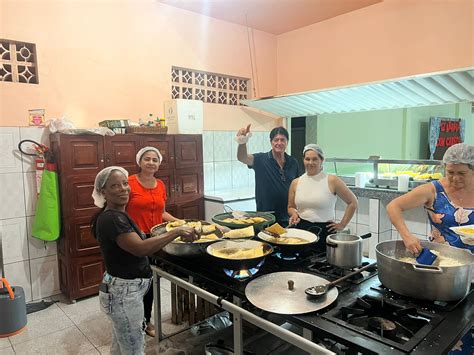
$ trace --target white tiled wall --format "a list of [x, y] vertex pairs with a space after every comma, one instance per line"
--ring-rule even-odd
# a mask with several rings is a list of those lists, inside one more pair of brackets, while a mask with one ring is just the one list
[[[363, 242], [363, 251], [365, 256], [376, 259], [375, 250], [376, 245], [380, 242], [388, 240], [401, 240], [399, 233], [391, 223], [386, 212], [386, 203], [375, 199], [364, 198], [360, 197], [358, 200], [358, 208], [348, 227], [351, 233], [359, 235], [363, 235], [370, 232], [373, 236]], [[412, 210], [405, 214], [405, 220], [409, 230], [416, 236], [422, 239], [426, 239], [430, 231], [430, 227], [425, 210], [421, 207]], [[345, 204], [342, 200], [338, 199], [336, 203], [336, 220], [340, 221], [344, 213]]]
[[[204, 131], [203, 136], [204, 181], [205, 192], [210, 192], [237, 188], [254, 187], [254, 175], [253, 170], [248, 168], [237, 160], [237, 149], [238, 145], [234, 139], [236, 131]], [[249, 139], [248, 148], [248, 154], [269, 151], [271, 148], [269, 137], [269, 132], [253, 132], [253, 136]]]
[[20, 140], [29, 139], [48, 145], [49, 141], [49, 134], [47, 130], [35, 127], [0, 127], [0, 235], [2, 239], [3, 251], [3, 262], [6, 276], [12, 285], [24, 288], [26, 301], [37, 300], [59, 293], [59, 285], [56, 242], [45, 243], [30, 236], [35, 212], [37, 195], [34, 158], [21, 155], [17, 147]]

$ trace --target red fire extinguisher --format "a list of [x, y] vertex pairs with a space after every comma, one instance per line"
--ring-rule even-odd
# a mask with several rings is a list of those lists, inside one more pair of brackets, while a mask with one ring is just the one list
[[35, 157], [36, 182], [37, 190], [37, 195], [39, 195], [41, 186], [42, 176], [43, 172], [45, 168], [45, 157], [49, 152], [49, 148], [41, 143], [36, 142], [32, 140], [27, 139], [19, 142], [18, 148], [22, 154]]

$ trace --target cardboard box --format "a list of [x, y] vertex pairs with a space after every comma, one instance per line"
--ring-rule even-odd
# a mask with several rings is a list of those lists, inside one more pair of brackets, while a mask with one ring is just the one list
[[173, 99], [175, 100], [164, 101], [164, 112], [169, 134], [203, 134], [203, 102], [199, 100]]

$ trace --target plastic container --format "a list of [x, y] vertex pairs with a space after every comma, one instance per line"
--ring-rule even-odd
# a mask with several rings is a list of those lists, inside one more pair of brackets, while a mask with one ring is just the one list
[[404, 192], [408, 191], [409, 187], [409, 183], [410, 177], [409, 175], [402, 175], [398, 176], [398, 191], [404, 191]]

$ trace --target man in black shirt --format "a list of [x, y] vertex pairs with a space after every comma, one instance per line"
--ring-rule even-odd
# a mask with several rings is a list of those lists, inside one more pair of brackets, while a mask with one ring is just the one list
[[288, 131], [283, 127], [276, 127], [270, 133], [270, 139], [272, 147], [271, 151], [260, 153], [248, 154], [246, 144], [250, 135], [250, 124], [245, 128], [241, 128], [237, 133], [236, 139], [239, 144], [237, 152], [237, 157], [239, 161], [245, 164], [255, 171], [255, 192], [257, 211], [274, 211], [275, 216], [278, 223], [285, 227], [288, 225], [289, 216], [287, 211], [289, 187], [293, 179], [299, 177], [300, 173], [297, 160], [285, 153], [289, 139]]

